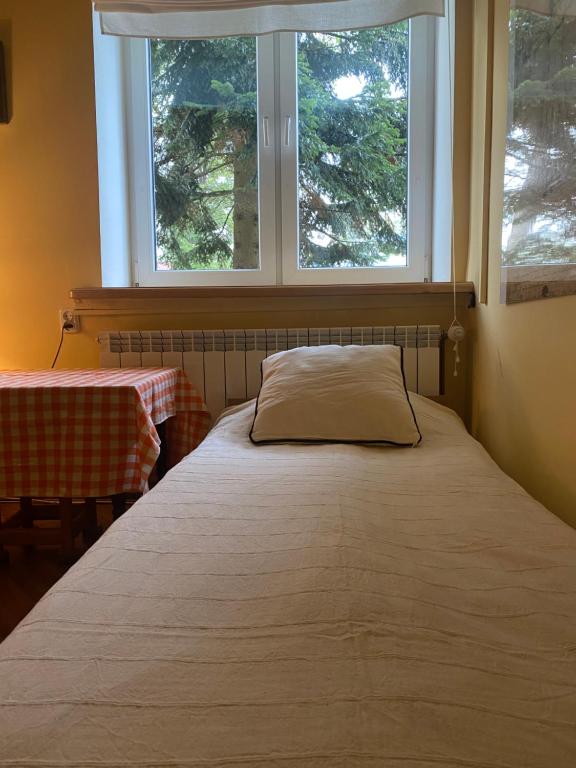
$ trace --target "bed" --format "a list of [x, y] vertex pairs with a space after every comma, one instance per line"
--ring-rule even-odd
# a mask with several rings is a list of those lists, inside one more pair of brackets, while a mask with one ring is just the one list
[[229, 410], [200, 447], [131, 508], [41, 601], [0, 647], [0, 766], [186, 768], [570, 768], [576, 765], [576, 532], [548, 512], [501, 472], [452, 411], [414, 394], [411, 398], [424, 440], [418, 448], [306, 445], [254, 446], [248, 440], [254, 402]]

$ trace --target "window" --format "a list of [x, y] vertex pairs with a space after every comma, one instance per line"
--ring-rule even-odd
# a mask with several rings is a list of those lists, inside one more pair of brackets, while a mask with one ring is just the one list
[[505, 152], [502, 239], [503, 280], [508, 283], [505, 293], [508, 302], [544, 297], [557, 293], [573, 293], [576, 276], [576, 130], [576, 20], [573, 16], [546, 15], [515, 7], [513, 3], [508, 19], [509, 72], [508, 95], [508, 120]]
[[409, 33], [407, 22], [389, 28], [336, 34], [301, 34], [297, 36], [298, 154], [298, 268], [307, 270], [337, 267], [349, 269], [354, 267], [407, 266], [408, 72]]
[[[150, 58], [155, 207], [156, 270], [205, 271], [260, 270], [259, 206], [258, 71], [256, 37], [188, 41], [154, 40], [150, 42]], [[269, 118], [265, 118], [265, 142], [269, 143]]]
[[[379, 28], [329, 33], [277, 33], [255, 37], [188, 40], [126, 39], [116, 45], [125, 45], [125, 96], [131, 253], [134, 257], [132, 281], [142, 286], [418, 282], [432, 277], [434, 159], [440, 143], [434, 138], [436, 86], [435, 77], [437, 19], [425, 16]], [[107, 119], [109, 95], [96, 79], [100, 94], [99, 123]], [[449, 243], [444, 243], [445, 257], [449, 264]]]

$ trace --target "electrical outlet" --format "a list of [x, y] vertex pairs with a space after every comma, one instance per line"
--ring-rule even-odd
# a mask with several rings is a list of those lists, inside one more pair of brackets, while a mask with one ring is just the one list
[[64, 328], [64, 333], [70, 334], [79, 333], [80, 329], [80, 316], [71, 309], [61, 309], [59, 313], [60, 321], [60, 328]]

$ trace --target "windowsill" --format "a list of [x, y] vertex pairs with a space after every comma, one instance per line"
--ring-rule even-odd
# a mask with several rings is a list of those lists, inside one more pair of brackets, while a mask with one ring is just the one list
[[520, 266], [503, 266], [501, 273], [501, 301], [508, 304], [523, 303], [523, 302], [576, 294], [576, 264], [572, 263], [564, 264], [536, 264]]
[[[153, 300], [245, 298], [270, 298], [354, 296], [388, 296], [405, 297], [429, 295], [451, 297], [454, 289], [452, 283], [399, 283], [356, 285], [329, 285], [287, 286], [283, 285], [234, 287], [211, 287], [207, 286], [189, 287], [152, 287], [86, 288], [75, 288], [70, 291], [70, 298], [78, 302], [100, 301]], [[475, 303], [475, 294], [473, 282], [457, 282], [456, 291], [459, 297], [467, 297], [467, 306], [472, 307]]]

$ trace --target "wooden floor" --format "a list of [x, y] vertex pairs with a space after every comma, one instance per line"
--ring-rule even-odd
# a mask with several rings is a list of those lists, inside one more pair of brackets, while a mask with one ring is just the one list
[[39, 549], [32, 553], [26, 553], [17, 547], [8, 547], [9, 556], [9, 562], [0, 564], [0, 640], [7, 636], [11, 631], [27, 614], [43, 595], [65, 572], [68, 568], [61, 562], [58, 551], [53, 548]]
[[[0, 641], [9, 634], [12, 630], [27, 614], [51, 586], [58, 581], [71, 565], [63, 562], [58, 549], [51, 547], [42, 547], [30, 552], [18, 547], [6, 547], [5, 551], [9, 554], [8, 562], [0, 562]], [[112, 521], [111, 507], [99, 504], [98, 513], [98, 521], [101, 528], [106, 528]], [[0, 513], [3, 518], [12, 511], [8, 505], [3, 504]], [[78, 557], [85, 551], [80, 537], [77, 542]]]

